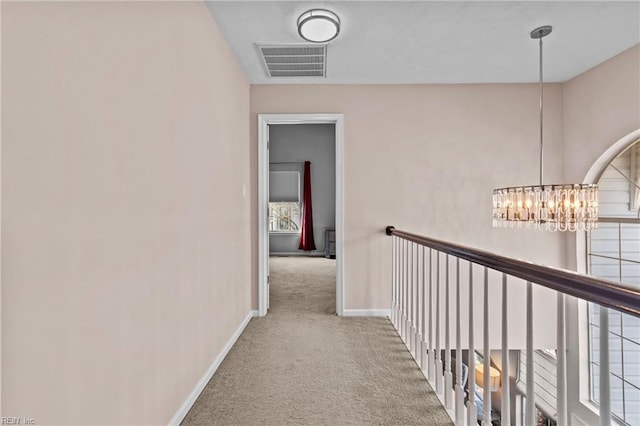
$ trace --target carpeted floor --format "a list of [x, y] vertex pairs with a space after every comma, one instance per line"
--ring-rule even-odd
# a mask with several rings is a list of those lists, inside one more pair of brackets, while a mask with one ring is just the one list
[[204, 390], [184, 420], [186, 425], [451, 425], [450, 420], [387, 318], [335, 317], [335, 260], [299, 257], [271, 257], [270, 262], [271, 286], [270, 312], [266, 317], [252, 320]]

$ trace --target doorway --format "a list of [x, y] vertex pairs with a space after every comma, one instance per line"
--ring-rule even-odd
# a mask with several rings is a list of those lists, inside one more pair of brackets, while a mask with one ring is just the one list
[[[279, 224], [269, 220], [269, 185], [270, 175], [282, 182], [286, 189], [287, 181], [294, 182], [291, 177], [304, 172], [304, 158], [284, 158], [285, 162], [274, 159], [273, 163], [281, 163], [270, 165], [270, 126], [277, 126], [281, 133], [294, 133], [293, 128], [285, 128], [281, 126], [296, 125], [324, 125], [329, 124], [334, 132], [335, 146], [335, 202], [334, 221], [336, 272], [336, 302], [335, 310], [337, 315], [343, 315], [343, 231], [344, 224], [343, 199], [343, 116], [339, 114], [259, 114], [258, 119], [258, 184], [259, 202], [258, 206], [259, 260], [259, 316], [266, 316], [269, 305], [269, 274], [270, 230], [275, 226], [284, 227], [291, 231], [290, 236], [283, 232], [272, 238], [271, 249], [282, 250], [282, 255], [296, 249], [298, 237], [292, 228], [296, 228], [296, 224], [291, 225], [291, 216]], [[325, 254], [325, 239], [330, 231], [330, 226], [322, 227], [324, 219], [320, 218], [319, 227], [320, 232], [316, 231], [316, 255]], [[317, 208], [314, 204], [314, 213]]]

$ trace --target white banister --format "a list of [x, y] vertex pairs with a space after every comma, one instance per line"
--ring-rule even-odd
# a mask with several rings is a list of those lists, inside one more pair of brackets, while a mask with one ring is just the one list
[[536, 426], [535, 403], [534, 377], [533, 348], [533, 301], [532, 286], [531, 282], [527, 282], [526, 301], [526, 422], [526, 426]]
[[468, 419], [467, 423], [469, 426], [477, 424], [477, 407], [475, 403], [475, 359], [474, 336], [474, 308], [473, 285], [473, 264], [469, 261], [469, 334], [468, 367], [468, 392], [469, 398], [467, 408]]
[[398, 248], [399, 252], [399, 282], [398, 287], [399, 291], [398, 302], [398, 316], [397, 320], [399, 335], [402, 340], [404, 339], [404, 321], [403, 317], [404, 313], [403, 309], [404, 297], [404, 275], [405, 271], [404, 267], [404, 246], [405, 242], [401, 241]]
[[413, 252], [414, 244], [412, 241], [409, 246], [408, 257], [409, 288], [408, 310], [409, 322], [408, 332], [409, 334], [409, 349], [411, 354], [414, 355], [415, 343], [415, 328], [413, 303], [414, 299], [414, 286], [413, 261]]
[[396, 268], [395, 275], [396, 281], [395, 286], [396, 290], [395, 309], [395, 325], [397, 329], [400, 329], [400, 320], [399, 322], [400, 314], [400, 297], [401, 275], [401, 265], [400, 261], [401, 245], [401, 240], [397, 238], [396, 245]]
[[413, 353], [414, 358], [417, 362], [419, 356], [418, 345], [418, 329], [419, 323], [418, 300], [419, 291], [418, 258], [418, 246], [414, 246], [414, 250], [412, 253], [412, 259], [413, 263], [412, 274], [414, 281], [414, 285], [413, 304], [412, 308], [413, 312], [413, 327], [412, 329], [413, 335], [414, 348]]
[[449, 256], [447, 253], [445, 260], [446, 273], [445, 274], [445, 322], [445, 354], [444, 391], [445, 407], [449, 409], [452, 408], [452, 391], [453, 385], [452, 381], [451, 364], [450, 326], [450, 271]]
[[408, 263], [407, 254], [409, 241], [405, 241], [403, 249], [403, 295], [402, 308], [403, 312], [402, 319], [402, 337], [404, 342], [407, 343], [407, 329], [408, 319], [407, 315], [408, 287], [408, 274], [407, 269]]
[[460, 272], [460, 259], [456, 257], [456, 361], [455, 370], [456, 374], [455, 381], [455, 417], [457, 425], [464, 425], [464, 391], [462, 385], [462, 356], [461, 333], [461, 303]]
[[434, 337], [433, 318], [433, 267], [432, 269], [433, 261], [433, 250], [429, 247], [429, 301], [428, 305], [429, 315], [429, 319], [428, 354], [428, 378], [432, 383], [435, 379], [435, 361], [433, 341]]
[[441, 303], [440, 292], [440, 253], [438, 250], [436, 253], [436, 325], [435, 323], [436, 343], [435, 349], [436, 369], [435, 373], [436, 393], [443, 393], [443, 365], [441, 357], [440, 334], [441, 336], [440, 319], [440, 307]]
[[567, 387], [566, 364], [566, 341], [565, 318], [565, 295], [558, 291], [557, 298], [557, 421], [559, 425], [568, 425], [567, 402]]
[[502, 275], [502, 344], [501, 361], [502, 365], [501, 378], [502, 395], [501, 406], [501, 426], [511, 426], [510, 393], [509, 361], [508, 326], [508, 305], [507, 282], [507, 276], [504, 272]]
[[413, 264], [412, 276], [414, 277], [414, 286], [413, 311], [414, 315], [413, 316], [414, 321], [412, 331], [413, 331], [414, 351], [414, 358], [417, 362], [419, 358], [419, 351], [420, 347], [419, 342], [419, 314], [418, 310], [419, 302], [419, 283], [418, 258], [418, 246], [414, 246], [415, 250], [412, 254]]
[[484, 294], [483, 315], [484, 319], [483, 324], [483, 359], [484, 357], [483, 371], [483, 426], [491, 426], [491, 410], [492, 406], [491, 397], [490, 366], [489, 325], [489, 296], [488, 273], [488, 268], [484, 267]]
[[427, 334], [426, 329], [426, 312], [425, 308], [426, 304], [426, 292], [425, 269], [426, 248], [422, 245], [421, 262], [421, 266], [420, 270], [421, 274], [420, 285], [421, 290], [420, 301], [420, 331], [419, 335], [420, 357], [420, 365], [422, 372], [427, 370], [426, 344], [425, 342]]
[[402, 339], [402, 289], [403, 277], [402, 258], [403, 240], [399, 240], [397, 246], [397, 298], [397, 302], [396, 327], [399, 335]]
[[608, 426], [612, 425], [611, 408], [610, 379], [609, 341], [609, 313], [607, 308], [600, 306], [600, 336], [599, 349], [600, 353], [599, 357], [600, 379], [599, 389], [600, 397], [600, 426]]
[[397, 253], [397, 248], [396, 246], [398, 238], [396, 237], [392, 237], [392, 269], [391, 274], [392, 278], [391, 280], [392, 286], [391, 315], [391, 321], [394, 326], [397, 326], [396, 321], [396, 304], [397, 300], [396, 287], [397, 281], [396, 277], [397, 269], [396, 259]]

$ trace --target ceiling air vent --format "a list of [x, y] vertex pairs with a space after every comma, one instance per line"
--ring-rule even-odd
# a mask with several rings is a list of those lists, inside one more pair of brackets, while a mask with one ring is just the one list
[[262, 62], [266, 72], [269, 77], [325, 77], [326, 73], [326, 45], [299, 45], [257, 45]]

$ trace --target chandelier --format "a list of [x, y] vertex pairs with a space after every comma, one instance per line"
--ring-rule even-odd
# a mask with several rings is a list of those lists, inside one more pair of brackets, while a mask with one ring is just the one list
[[598, 188], [596, 184], [561, 184], [543, 185], [543, 103], [542, 38], [550, 34], [552, 30], [552, 26], [543, 26], [533, 30], [530, 38], [539, 40], [540, 60], [539, 58], [540, 138], [540, 181], [539, 185], [500, 188], [493, 191], [493, 227], [499, 227], [546, 230], [551, 231], [588, 231], [597, 229], [598, 217]]

